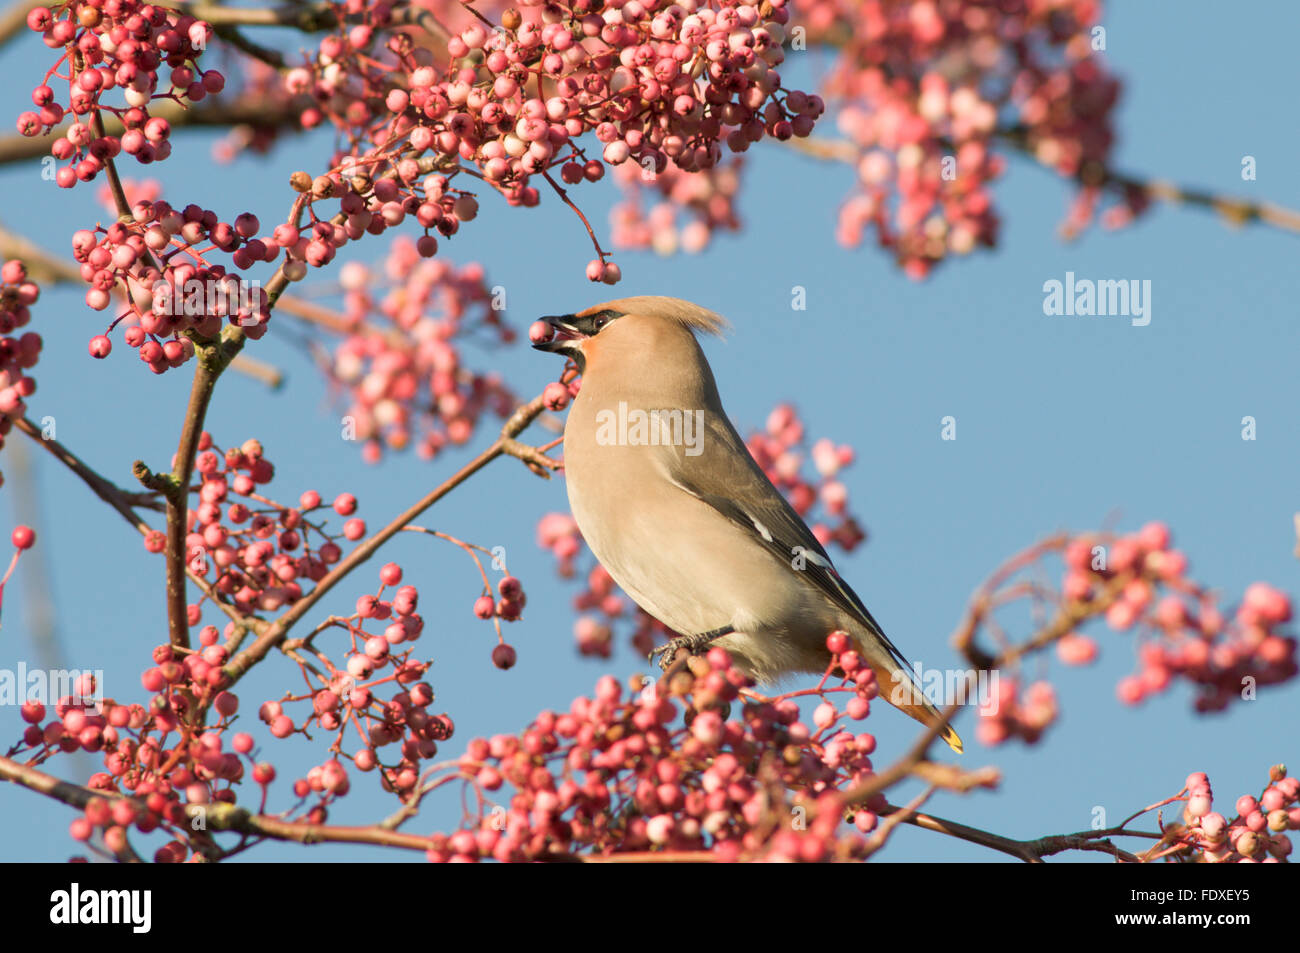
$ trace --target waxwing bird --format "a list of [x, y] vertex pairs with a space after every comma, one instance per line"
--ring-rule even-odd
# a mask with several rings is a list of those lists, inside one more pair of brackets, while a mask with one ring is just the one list
[[[669, 660], [678, 646], [696, 651], [714, 642], [726, 649], [743, 672], [764, 683], [793, 672], [824, 672], [830, 660], [826, 636], [840, 629], [875, 673], [882, 697], [919, 722], [932, 726], [941, 716], [924, 696], [907, 663], [854, 591], [841, 579], [824, 548], [757, 464], [723, 410], [713, 375], [695, 333], [720, 334], [727, 324], [718, 314], [686, 301], [657, 295], [614, 300], [577, 313], [543, 318], [551, 333], [533, 347], [572, 358], [584, 376], [564, 430], [564, 462], [570, 508], [588, 545], [612, 577], [644, 610], [684, 637], [667, 645]], [[941, 736], [955, 751], [963, 750], [957, 733], [946, 725]]]

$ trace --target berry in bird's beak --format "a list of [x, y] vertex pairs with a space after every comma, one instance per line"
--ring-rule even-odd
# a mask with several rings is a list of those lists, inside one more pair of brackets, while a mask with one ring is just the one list
[[531, 324], [529, 331], [530, 340], [534, 349], [547, 352], [572, 351], [576, 349], [564, 347], [567, 342], [585, 340], [589, 335], [581, 331], [573, 322], [576, 316], [570, 315], [545, 317]]

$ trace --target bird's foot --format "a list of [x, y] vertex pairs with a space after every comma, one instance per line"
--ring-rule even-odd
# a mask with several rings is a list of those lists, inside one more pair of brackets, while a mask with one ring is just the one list
[[718, 629], [686, 636], [680, 636], [653, 650], [650, 655], [651, 661], [658, 655], [661, 671], [668, 671], [679, 651], [685, 649], [688, 655], [697, 655], [717, 639], [736, 631], [730, 626], [725, 626]]

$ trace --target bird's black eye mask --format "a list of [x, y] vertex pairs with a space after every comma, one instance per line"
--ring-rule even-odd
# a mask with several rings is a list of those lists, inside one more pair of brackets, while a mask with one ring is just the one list
[[581, 372], [584, 364], [579, 342], [593, 337], [615, 320], [625, 314], [611, 309], [603, 309], [596, 312], [581, 316], [572, 314], [555, 316], [547, 316], [540, 319], [550, 326], [552, 333], [550, 337], [532, 344], [534, 349], [554, 353], [560, 353], [575, 360]]
[[584, 337], [593, 337], [617, 318], [622, 317], [624, 313], [609, 309], [605, 309], [580, 317], [575, 315], [565, 316], [559, 320], [571, 327]]

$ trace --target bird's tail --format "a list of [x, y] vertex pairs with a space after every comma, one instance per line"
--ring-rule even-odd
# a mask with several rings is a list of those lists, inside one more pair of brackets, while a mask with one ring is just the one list
[[[858, 650], [875, 674], [881, 696], [889, 703], [925, 726], [930, 727], [942, 720], [942, 714], [925, 696], [914, 675], [905, 663], [896, 659], [892, 653], [869, 634], [866, 638], [854, 639], [858, 644]], [[944, 725], [939, 735], [956, 753], [963, 753], [963, 742], [951, 725]]]

